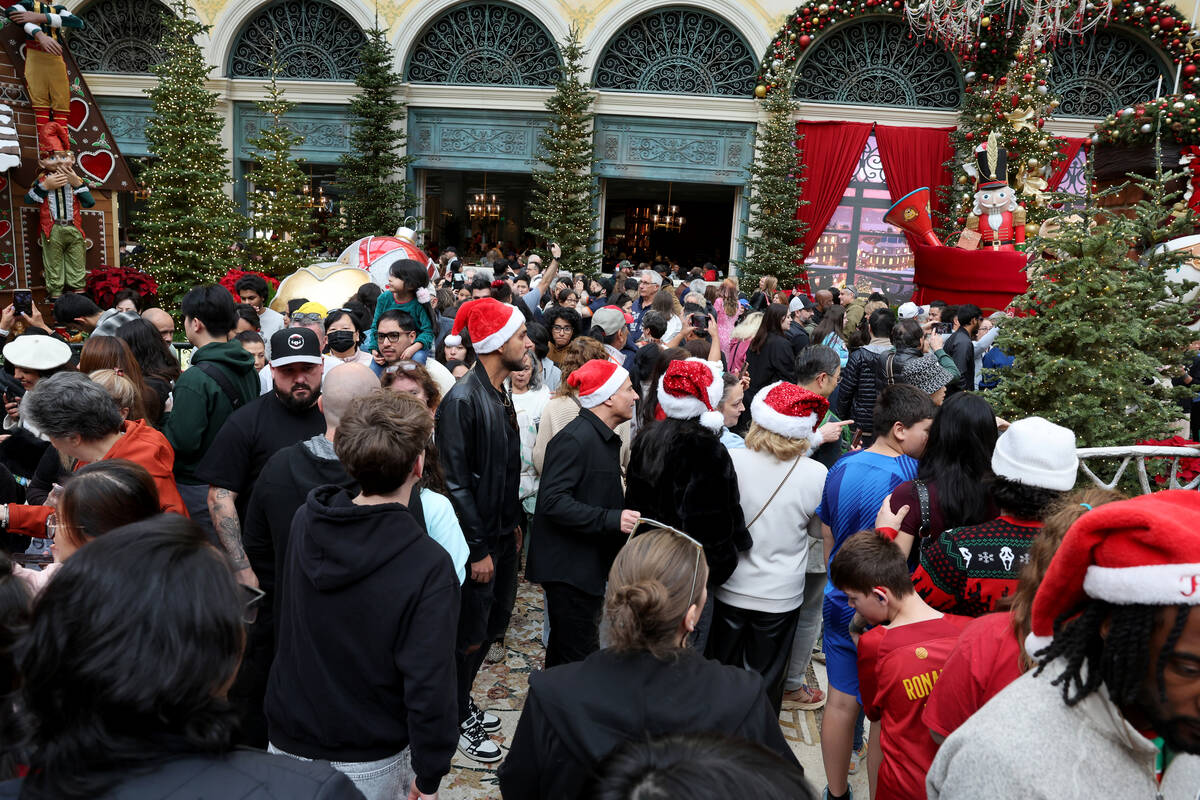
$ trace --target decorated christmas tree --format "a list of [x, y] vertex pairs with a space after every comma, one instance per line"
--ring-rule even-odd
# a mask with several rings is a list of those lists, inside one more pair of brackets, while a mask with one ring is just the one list
[[273, 64], [266, 99], [257, 104], [259, 110], [270, 117], [270, 122], [247, 141], [255, 150], [255, 167], [251, 176], [255, 188], [250, 198], [251, 220], [254, 235], [247, 246], [256, 268], [273, 277], [284, 278], [311, 262], [310, 251], [313, 239], [312, 220], [305, 196], [306, 177], [291, 156], [292, 148], [301, 143], [304, 138], [284, 125], [284, 116], [296, 105], [286, 99], [276, 80], [277, 70]]
[[175, 3], [173, 13], [165, 14], [162, 44], [169, 57], [151, 69], [158, 77], [158, 85], [149, 92], [152, 113], [146, 128], [146, 137], [153, 160], [141, 177], [149, 193], [139, 224], [141, 231], [140, 242], [147, 252], [147, 270], [158, 280], [161, 298], [171, 303], [197, 283], [215, 283], [231, 268], [240, 266], [234, 246], [246, 224], [224, 187], [231, 182], [224, 148], [219, 144], [224, 121], [214, 110], [217, 95], [205, 88], [210, 68], [194, 38], [209, 30], [197, 21], [186, 0]]
[[975, 163], [974, 149], [986, 142], [991, 131], [997, 133], [1000, 146], [1007, 150], [1008, 184], [1015, 190], [1018, 202], [1025, 206], [1027, 230], [1030, 235], [1050, 213], [1044, 195], [1058, 145], [1044, 127], [1046, 120], [1059, 103], [1051, 94], [1048, 79], [1051, 56], [1035, 48], [1035, 42], [1027, 40], [1018, 47], [1006, 73], [999, 75], [969, 71], [957, 128], [950, 136], [957, 162], [951, 165], [956, 176], [947, 205], [951, 210], [945, 223], [944, 233], [961, 231], [973, 206], [974, 182], [961, 165]]
[[531, 234], [544, 242], [558, 242], [562, 250], [561, 267], [572, 272], [592, 273], [596, 269], [599, 255], [597, 248], [597, 189], [593, 176], [592, 107], [593, 99], [590, 85], [583, 80], [583, 58], [585, 54], [577, 27], [572, 27], [561, 45], [564, 67], [553, 94], [545, 103], [551, 116], [549, 129], [540, 136], [538, 156], [541, 167], [533, 171], [533, 195], [530, 207]]
[[988, 395], [998, 415], [1011, 419], [1037, 414], [1074, 430], [1080, 447], [1129, 445], [1142, 440], [1166, 438], [1181, 414], [1177, 393], [1168, 380], [1186, 360], [1185, 346], [1195, 335], [1187, 328], [1193, 305], [1182, 299], [1189, 286], [1168, 280], [1188, 254], [1155, 249], [1157, 245], [1192, 229], [1187, 214], [1174, 218], [1165, 184], [1176, 175], [1135, 181], [1145, 194], [1126, 214], [1104, 214], [1095, 203], [1124, 186], [1095, 195], [1081, 212], [1051, 218], [1050, 224], [1059, 227], [1053, 238], [1032, 240], [1041, 255], [1030, 263], [1030, 291], [1013, 301], [1020, 316], [1003, 323], [997, 345], [1016, 360], [1011, 368], [1000, 371], [1000, 385]]
[[[747, 258], [739, 265], [747, 292], [755, 290], [761, 277], [770, 276], [777, 278], [781, 289], [789, 289], [797, 284], [808, 290], [806, 271], [800, 263], [803, 253], [801, 241], [807, 226], [796, 217], [796, 210], [802, 202], [797, 133], [794, 119], [795, 105], [786, 89], [766, 93], [763, 105], [768, 117], [758, 132], [756, 156], [749, 169], [752, 205], [749, 222], [750, 234], [741, 240], [747, 249]], [[768, 75], [773, 82], [784, 87], [791, 86], [794, 67], [789, 67], [786, 56], [773, 62]]]
[[401, 154], [407, 138], [403, 123], [406, 117], [405, 105], [398, 99], [401, 77], [394, 69], [394, 55], [385, 31], [377, 27], [367, 32], [367, 41], [359, 52], [362, 69], [354, 81], [361, 91], [350, 102], [350, 116], [352, 127], [350, 151], [342, 155], [338, 172], [343, 246], [367, 235], [392, 235], [404, 222], [409, 210], [416, 208], [418, 200], [409, 190], [405, 177], [411, 159]]

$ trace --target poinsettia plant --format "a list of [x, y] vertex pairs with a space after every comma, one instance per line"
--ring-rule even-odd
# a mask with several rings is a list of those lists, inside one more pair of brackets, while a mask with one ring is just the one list
[[[1147, 471], [1157, 486], [1166, 486], [1169, 479], [1171, 456], [1156, 456], [1146, 458]], [[1176, 476], [1179, 484], [1185, 486], [1200, 475], [1200, 457], [1183, 457], [1179, 458]], [[1159, 440], [1147, 440], [1136, 443], [1140, 445], [1164, 447], [1200, 447], [1200, 442], [1193, 441], [1177, 435], [1167, 439]]]
[[137, 269], [119, 266], [113, 267], [103, 265], [89, 272], [86, 277], [85, 286], [86, 291], [101, 308], [111, 308], [115, 293], [124, 289], [132, 290], [143, 298], [156, 295], [158, 291], [158, 284], [150, 275]]
[[[231, 269], [220, 279], [220, 284], [228, 290], [234, 297], [236, 302], [241, 302], [236, 288], [236, 284], [238, 280], [247, 275], [255, 275], [264, 279], [267, 283], [269, 288], [269, 292], [273, 295], [280, 283], [279, 279], [258, 271], [249, 271], [237, 269]], [[268, 300], [271, 298], [263, 298]]]

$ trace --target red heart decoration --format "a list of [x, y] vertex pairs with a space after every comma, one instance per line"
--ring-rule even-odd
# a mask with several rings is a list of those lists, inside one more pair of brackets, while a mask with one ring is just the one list
[[7, 187], [8, 182], [6, 176], [0, 175], [0, 192], [3, 192]]
[[12, 277], [15, 272], [15, 266], [11, 263], [6, 262], [4, 263], [0, 263], [0, 281], [7, 281]]
[[105, 182], [111, 174], [115, 167], [115, 159], [112, 153], [108, 151], [92, 151], [79, 154], [79, 167], [88, 175], [100, 183]]
[[68, 118], [67, 122], [71, 130], [77, 131], [81, 129], [88, 118], [90, 112], [88, 104], [80, 98], [76, 97], [72, 97], [70, 103]]
[[8, 236], [12, 229], [12, 223], [8, 220], [0, 220], [0, 238], [4, 238]]

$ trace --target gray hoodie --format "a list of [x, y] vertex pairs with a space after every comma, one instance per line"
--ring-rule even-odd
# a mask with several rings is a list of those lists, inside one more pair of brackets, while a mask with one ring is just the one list
[[1102, 687], [1071, 708], [1063, 700], [1061, 687], [1050, 683], [1063, 670], [1063, 663], [1055, 660], [1036, 678], [1031, 670], [1002, 690], [944, 741], [928, 773], [926, 787], [929, 800], [1104, 800], [1197, 800], [1200, 796], [1200, 757], [1183, 754], [1174, 757], [1159, 787], [1155, 779], [1156, 746], [1127, 723]]

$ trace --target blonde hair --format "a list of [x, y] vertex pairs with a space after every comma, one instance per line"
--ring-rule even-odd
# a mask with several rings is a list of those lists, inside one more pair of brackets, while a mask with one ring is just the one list
[[610, 647], [618, 652], [647, 651], [662, 661], [670, 658], [681, 649], [679, 627], [690, 607], [700, 602], [708, 576], [708, 568], [703, 552], [693, 543], [673, 532], [657, 529], [637, 536], [622, 548], [610, 570], [605, 598], [604, 615], [610, 629]]
[[804, 454], [810, 449], [810, 442], [806, 439], [795, 439], [784, 436], [752, 422], [748, 433], [745, 439], [746, 448], [754, 451], [767, 453], [782, 461], [791, 461]]
[[105, 390], [114, 401], [119, 409], [128, 410], [127, 419], [132, 420], [140, 420], [145, 418], [145, 409], [142, 396], [130, 379], [120, 374], [116, 370], [107, 368], [93, 371], [88, 374], [89, 379]]
[[767, 276], [765, 283], [765, 294], [769, 297], [773, 296], [778, 288], [778, 279], [774, 276]]
[[760, 328], [764, 315], [762, 311], [756, 311], [749, 314], [733, 329], [732, 338], [739, 340], [748, 340], [754, 338]]

